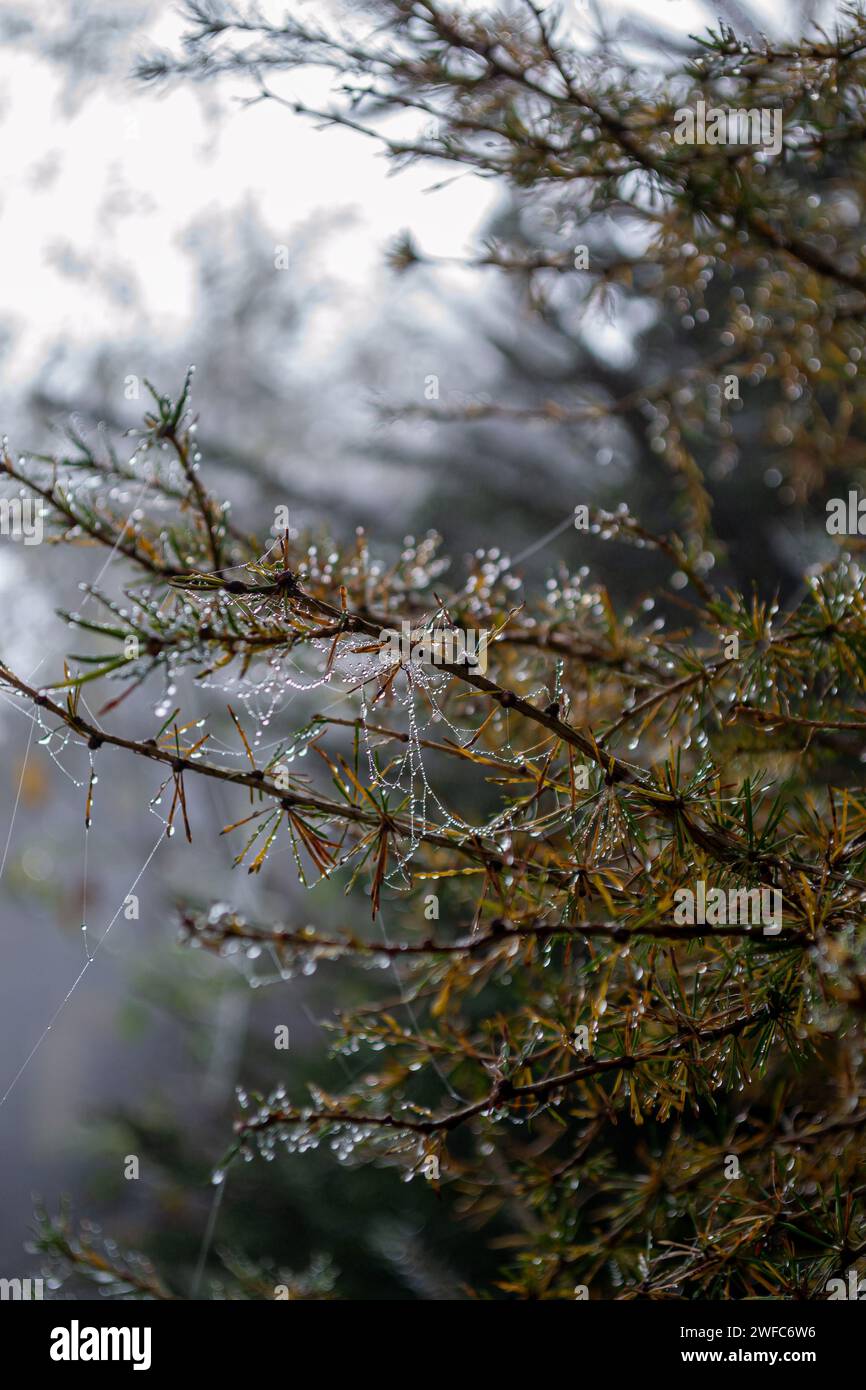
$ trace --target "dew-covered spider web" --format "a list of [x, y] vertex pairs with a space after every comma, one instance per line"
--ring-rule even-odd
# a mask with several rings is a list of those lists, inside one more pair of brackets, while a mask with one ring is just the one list
[[[478, 717], [470, 705], [462, 718], [448, 698], [455, 677], [432, 661], [407, 656], [391, 662], [362, 639], [347, 633], [336, 647], [331, 636], [309, 638], [300, 653], [291, 645], [278, 646], [239, 669], [235, 662], [210, 667], [203, 658], [194, 680], [187, 679], [188, 656], [163, 663], [161, 689], [151, 696], [151, 709], [162, 734], [171, 727], [193, 750], [205, 749], [208, 761], [230, 773], [256, 768], [283, 775], [290, 793], [317, 785], [309, 771], [318, 743], [329, 726], [347, 725], [357, 732], [367, 784], [383, 805], [398, 807], [401, 832], [383, 882], [397, 892], [410, 889], [415, 859], [427, 835], [446, 836], [455, 847], [490, 836], [507, 852], [516, 811], [511, 803], [475, 824], [450, 807], [430, 770], [431, 752], [446, 744], [450, 752], [469, 753], [479, 738]], [[96, 964], [101, 950], [165, 842], [179, 831], [178, 778], [161, 764], [146, 807], [159, 829], [142, 862], [107, 918], [93, 922], [89, 892], [100, 803], [100, 739], [90, 741], [43, 709], [3, 690], [0, 696], [11, 717], [27, 720], [27, 736], [19, 782], [0, 864], [2, 878], [14, 833], [24, 779], [35, 751], [46, 754], [81, 806], [80, 916], [83, 961], [60, 1000], [49, 1008], [43, 1025], [0, 1096], [0, 1108], [22, 1082], [35, 1058], [57, 1028], [80, 985]], [[152, 593], [146, 585], [127, 591], [125, 601], [110, 597], [102, 587], [110, 568], [121, 555], [119, 537], [92, 581], [81, 585], [83, 598], [71, 622], [85, 628], [84, 614], [97, 608], [111, 619], [139, 626], [158, 619], [169, 638], [176, 596]], [[292, 980], [296, 966], [274, 943], [226, 952], [253, 987]], [[496, 758], [499, 769], [522, 771], [542, 754], [511, 744], [508, 710], [500, 710]], [[414, 620], [414, 636], [433, 644], [448, 637], [452, 624], [446, 607], [438, 601]], [[495, 577], [510, 577], [513, 565], [542, 548], [572, 524], [571, 514], [512, 561], [493, 550], [485, 562]], [[218, 1218], [225, 1174], [215, 1169], [216, 1188], [204, 1232], [195, 1283], [198, 1289]], [[370, 966], [391, 971], [408, 1015], [414, 1021], [412, 990], [393, 954], [371, 957]], [[141, 485], [121, 493], [129, 508], [126, 526], [135, 527], [152, 497], [150, 476]], [[105, 710], [93, 711], [85, 684], [78, 689], [80, 707], [92, 728], [102, 734]], [[321, 876], [329, 877], [352, 863], [356, 849], [351, 843], [341, 846]], [[429, 1061], [453, 1100], [463, 1100], [432, 1051]], [[267, 620], [267, 601], [246, 600], [247, 613], [254, 622]], [[299, 845], [291, 840], [298, 880], [312, 887]], [[527, 697], [556, 698], [558, 691], [541, 682]], [[357, 1073], [348, 1066], [345, 1048], [333, 1052], [351, 1082]], [[382, 908], [376, 925], [385, 946], [391, 945]], [[216, 725], [214, 709], [229, 709], [232, 723]], [[148, 447], [142, 444], [130, 460], [130, 467], [141, 466]], [[206, 622], [214, 611], [212, 601], [197, 608], [197, 617]], [[28, 680], [47, 679], [45, 656]], [[383, 708], [387, 707], [388, 755], [383, 754]], [[299, 967], [305, 975], [317, 968], [314, 955]], [[260, 556], [260, 565], [269, 562], [276, 541]], [[219, 902], [211, 909], [215, 920], [228, 908]], [[325, 699], [324, 705], [309, 717], [311, 701]], [[243, 566], [214, 572], [237, 577]], [[494, 629], [484, 639], [496, 642]]]

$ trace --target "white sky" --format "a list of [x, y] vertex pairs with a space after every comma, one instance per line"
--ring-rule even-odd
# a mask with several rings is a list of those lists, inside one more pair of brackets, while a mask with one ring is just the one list
[[[463, 254], [496, 196], [490, 183], [464, 176], [434, 194], [426, 191], [438, 176], [419, 166], [392, 177], [374, 142], [337, 128], [322, 132], [271, 102], [242, 111], [235, 98], [251, 88], [223, 83], [220, 88], [176, 86], [163, 93], [138, 88], [119, 74], [92, 79], [71, 111], [64, 106], [66, 75], [48, 60], [9, 43], [0, 49], [0, 126], [4, 174], [0, 191], [0, 311], [3, 323], [16, 332], [16, 349], [5, 361], [0, 409], [7, 410], [42, 363], [47, 344], [59, 340], [85, 347], [115, 331], [121, 339], [134, 330], [181, 335], [195, 310], [189, 253], [182, 245], [182, 231], [202, 213], [224, 220], [248, 197], [277, 243], [291, 243], [292, 233], [318, 209], [354, 211], [344, 234], [323, 240], [322, 272], [357, 286], [376, 275], [384, 243], [408, 226], [427, 250], [443, 255]], [[616, 8], [659, 15], [681, 34], [705, 27], [708, 13], [692, 0], [623, 0]], [[175, 48], [182, 26], [177, 11], [156, 1], [156, 19], [135, 35], [129, 58], [141, 49], [143, 38]], [[39, 23], [61, 29], [69, 20], [65, 4], [39, 8]], [[111, 14], [138, 13], [136, 0], [112, 0]], [[313, 101], [323, 92], [317, 75], [301, 79]], [[16, 0], [0, 0], [0, 19], [22, 10]], [[117, 293], [133, 290], [139, 302], [118, 306]], [[88, 274], [64, 274], [64, 263], [74, 268], [90, 267]], [[780, 0], [763, 6], [768, 14], [778, 13]], [[215, 104], [223, 114], [215, 126], [211, 118]], [[586, 0], [569, 0], [576, 15]]]

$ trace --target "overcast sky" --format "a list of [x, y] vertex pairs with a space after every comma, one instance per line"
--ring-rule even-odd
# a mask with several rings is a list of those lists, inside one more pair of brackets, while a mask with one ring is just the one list
[[[83, 349], [114, 331], [122, 339], [134, 328], [162, 335], [181, 335], [196, 311], [195, 283], [182, 233], [195, 218], [227, 219], [249, 199], [278, 244], [291, 242], [293, 232], [317, 211], [347, 210], [345, 232], [323, 242], [321, 271], [357, 286], [376, 273], [384, 243], [403, 227], [411, 227], [426, 249], [444, 255], [463, 253], [496, 196], [492, 186], [473, 176], [458, 178], [432, 194], [430, 168], [411, 168], [392, 178], [374, 143], [340, 129], [320, 131], [271, 103], [243, 109], [238, 101], [250, 88], [230, 81], [207, 87], [177, 86], [164, 93], [139, 88], [125, 74], [147, 42], [175, 47], [183, 26], [175, 5], [159, 0], [72, 0], [47, 7], [0, 0], [0, 18], [8, 37], [0, 49], [0, 127], [3, 139], [3, 180], [0, 195], [0, 306], [7, 333], [15, 333], [15, 350], [4, 363], [0, 409], [8, 410], [43, 362], [47, 344], [59, 339]], [[605, 16], [628, 9], [642, 11], [684, 34], [708, 23], [708, 10], [690, 0], [605, 4]], [[99, 41], [97, 59], [76, 50], [73, 36], [87, 14], [118, 21]], [[323, 79], [318, 75], [302, 78], [312, 96], [321, 96]], [[769, 18], [787, 7], [779, 0], [761, 6]], [[587, 0], [569, 0], [565, 11], [579, 15]]]

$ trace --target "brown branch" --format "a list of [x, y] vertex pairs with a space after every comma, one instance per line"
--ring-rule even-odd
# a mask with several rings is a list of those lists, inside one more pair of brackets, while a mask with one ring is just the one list
[[494, 918], [489, 930], [450, 942], [438, 941], [431, 937], [415, 942], [370, 942], [350, 934], [345, 936], [325, 936], [307, 929], [256, 926], [232, 916], [215, 924], [186, 910], [180, 918], [185, 932], [207, 947], [217, 950], [228, 941], [232, 940], [312, 951], [338, 952], [342, 954], [397, 958], [416, 956], [471, 956], [502, 945], [514, 939], [545, 941], [557, 938], [602, 939], [623, 945], [633, 939], [647, 939], [673, 942], [737, 938], [751, 939], [763, 949], [806, 949], [816, 943], [806, 932], [793, 932], [771, 937], [763, 937], [747, 924], [710, 927], [703, 925], [675, 925], [660, 919], [654, 922], [629, 925], [621, 921], [558, 923], [516, 923]]
[[680, 1027], [670, 1039], [630, 1054], [590, 1061], [568, 1071], [544, 1078], [536, 1082], [514, 1085], [506, 1079], [500, 1080], [486, 1096], [454, 1111], [427, 1119], [409, 1119], [400, 1115], [367, 1113], [338, 1108], [329, 1110], [311, 1111], [281, 1107], [271, 1110], [253, 1120], [237, 1120], [234, 1131], [243, 1139], [283, 1124], [301, 1123], [309, 1125], [344, 1124], [390, 1129], [428, 1135], [451, 1132], [479, 1115], [524, 1098], [541, 1100], [580, 1081], [609, 1072], [632, 1071], [641, 1065], [687, 1049], [703, 1042], [714, 1042], [737, 1034], [772, 1017], [769, 1008], [764, 1007], [751, 1014], [702, 1030], [692, 1022]]

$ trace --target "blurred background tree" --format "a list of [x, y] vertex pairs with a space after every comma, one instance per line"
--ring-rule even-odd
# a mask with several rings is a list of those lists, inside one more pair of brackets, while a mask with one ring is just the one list
[[[787, 48], [761, 36], [762, 16], [738, 4], [722, 16], [732, 22], [703, 39], [669, 38], [641, 23], [604, 24], [597, 10], [581, 29], [570, 7], [516, 4], [492, 19], [484, 11], [409, 4], [351, 8], [344, 17], [357, 43], [347, 54], [328, 26], [289, 16], [271, 23], [240, 5], [192, 5], [184, 55], [155, 57], [141, 67], [145, 77], [248, 75], [259, 98], [305, 110], [291, 83], [308, 62], [334, 73], [334, 90], [319, 115], [377, 138], [398, 168], [414, 161], [456, 166], [502, 181], [507, 191], [481, 248], [465, 263], [508, 270], [504, 285], [466, 276], [452, 282], [452, 312], [472, 319], [477, 360], [427, 348], [442, 406], [425, 410], [416, 352], [403, 373], [409, 418], [384, 454], [397, 466], [412, 460], [427, 496], [416, 513], [457, 548], [475, 542], [479, 520], [465, 504], [465, 478], [474, 477], [478, 499], [495, 483], [498, 536], [512, 552], [562, 521], [564, 492], [614, 504], [624, 498], [652, 523], [664, 521], [672, 496], [697, 539], [711, 529], [731, 578], [795, 585], [802, 559], [825, 557], [823, 486], [836, 470], [849, 477], [861, 462], [856, 436], [861, 289], [858, 234], [862, 177], [858, 119], [852, 108], [859, 54], [856, 9], [845, 36], [817, 28], [815, 6], [799, 10], [799, 37]], [[786, 132], [782, 152], [728, 145], [679, 146], [673, 141], [674, 111], [700, 100], [734, 109], [779, 109]], [[393, 247], [392, 265], [407, 274], [434, 262], [407, 235]], [[397, 52], [385, 56], [364, 28], [374, 13], [388, 24]], [[420, 432], [418, 415], [469, 421], [471, 429]], [[736, 398], [728, 399], [724, 381], [736, 377]], [[442, 272], [426, 284], [441, 294]]]

